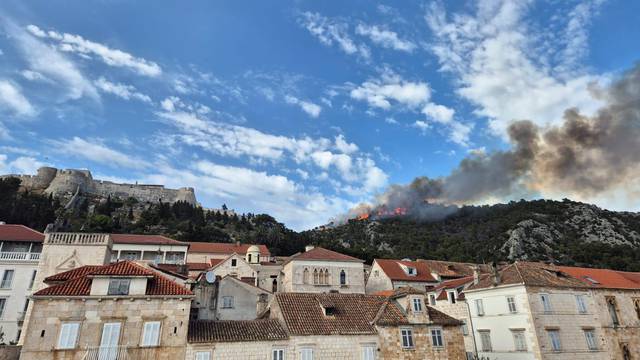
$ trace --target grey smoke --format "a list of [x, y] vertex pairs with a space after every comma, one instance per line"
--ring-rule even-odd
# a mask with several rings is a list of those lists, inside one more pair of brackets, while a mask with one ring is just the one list
[[[503, 199], [549, 193], [560, 193], [585, 198], [599, 195], [615, 189], [622, 189], [640, 200], [640, 194], [634, 193], [640, 181], [640, 63], [600, 92], [605, 104], [594, 116], [586, 116], [573, 109], [566, 109], [561, 126], [542, 128], [527, 120], [516, 121], [507, 130], [512, 149], [505, 151], [498, 151], [487, 154], [473, 154], [463, 160], [449, 175], [438, 178], [419, 177], [406, 185], [392, 185], [383, 193], [376, 198], [372, 206], [362, 205], [349, 213], [358, 213], [384, 208], [406, 207], [413, 216], [431, 218], [442, 216], [443, 208], [445, 214], [450, 213], [449, 205], [474, 204], [491, 199]], [[424, 206], [427, 201], [432, 206]]]

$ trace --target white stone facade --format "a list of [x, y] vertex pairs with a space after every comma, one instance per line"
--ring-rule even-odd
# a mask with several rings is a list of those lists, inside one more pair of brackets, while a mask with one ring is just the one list
[[[297, 260], [293, 259], [284, 265], [283, 270], [282, 291], [287, 292], [298, 292], [323, 293], [332, 291], [336, 291], [342, 293], [365, 293], [364, 274], [364, 268], [361, 262], [347, 261]], [[325, 272], [328, 276], [326, 281], [321, 281], [314, 279], [314, 273]], [[346, 280], [345, 284], [341, 284], [341, 274], [343, 272]]]

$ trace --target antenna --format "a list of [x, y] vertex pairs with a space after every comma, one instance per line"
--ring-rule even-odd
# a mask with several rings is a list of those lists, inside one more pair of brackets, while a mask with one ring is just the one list
[[210, 284], [213, 284], [215, 281], [216, 280], [214, 271], [210, 270], [211, 271], [206, 272], [205, 277], [206, 281]]

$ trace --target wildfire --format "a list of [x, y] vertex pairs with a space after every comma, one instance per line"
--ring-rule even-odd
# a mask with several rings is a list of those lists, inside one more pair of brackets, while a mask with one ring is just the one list
[[378, 218], [396, 216], [403, 216], [407, 214], [407, 208], [402, 207], [398, 207], [392, 210], [387, 209], [387, 208], [383, 206], [379, 208], [374, 212], [370, 213], [364, 213], [357, 216], [355, 220], [361, 221], [366, 220], [372, 218]]

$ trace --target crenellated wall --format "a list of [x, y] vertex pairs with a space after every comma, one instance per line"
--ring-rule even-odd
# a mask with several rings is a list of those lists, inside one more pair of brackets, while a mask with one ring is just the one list
[[84, 193], [105, 197], [110, 196], [124, 199], [132, 197], [142, 202], [156, 202], [160, 201], [171, 203], [179, 201], [185, 201], [192, 204], [197, 204], [194, 189], [189, 187], [185, 187], [177, 189], [168, 189], [161, 185], [120, 184], [108, 181], [94, 180], [89, 170], [59, 169], [49, 167], [43, 167], [38, 170], [36, 175], [25, 175], [13, 174], [0, 176], [0, 178], [16, 177], [22, 180], [22, 189], [50, 194], [57, 196], [62, 196], [75, 193], [77, 189]]

